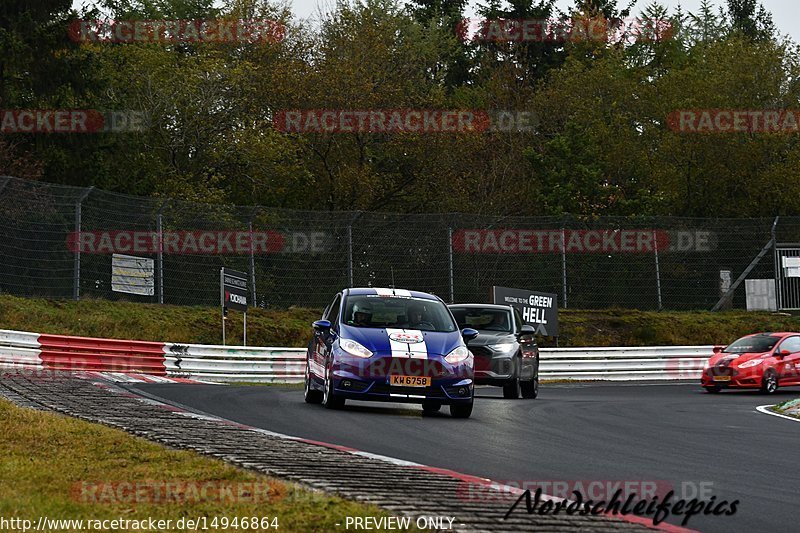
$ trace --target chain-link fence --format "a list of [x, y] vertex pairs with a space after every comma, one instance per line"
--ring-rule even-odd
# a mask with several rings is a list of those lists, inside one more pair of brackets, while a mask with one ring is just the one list
[[[771, 245], [773, 237], [780, 243], [800, 243], [800, 218], [764, 219], [600, 218], [588, 222], [572, 217], [503, 217], [490, 215], [299, 211], [260, 207], [206, 205], [167, 199], [134, 197], [93, 189], [67, 187], [0, 176], [0, 292], [57, 298], [101, 298], [185, 305], [219, 305], [219, 268], [224, 266], [249, 273], [252, 299], [258, 307], [324, 306], [338, 289], [349, 286], [394, 286], [432, 292], [451, 302], [490, 302], [492, 285], [522, 288], [558, 294], [561, 308], [710, 309], [720, 300], [722, 270], [734, 280], [752, 265], [749, 278], [775, 279], [777, 270]], [[139, 295], [113, 290], [112, 254], [122, 254], [152, 260], [151, 291]], [[744, 284], [734, 293], [733, 307], [745, 307]], [[757, 264], [750, 265], [766, 246], [770, 249]]]

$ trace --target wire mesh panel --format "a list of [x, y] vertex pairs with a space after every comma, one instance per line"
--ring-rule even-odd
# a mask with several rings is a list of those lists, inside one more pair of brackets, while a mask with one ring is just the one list
[[[163, 198], [149, 198], [0, 177], [0, 292], [58, 298], [87, 297], [185, 305], [217, 305], [219, 301], [219, 271], [222, 266], [248, 273], [254, 305], [261, 307], [325, 306], [336, 291], [348, 286], [396, 286], [435, 293], [448, 302], [490, 302], [492, 286], [505, 286], [559, 294], [559, 305], [573, 308], [710, 309], [721, 299], [721, 272], [727, 271], [734, 280], [751, 265], [750, 279], [773, 279], [777, 272], [774, 253], [766, 253], [758, 263], [753, 260], [773, 242], [773, 229], [778, 243], [800, 243], [800, 218], [781, 218], [775, 229], [773, 219], [738, 219], [630, 218], [518, 217], [458, 214], [412, 214], [286, 210], [259, 206], [208, 205]], [[116, 253], [149, 259], [155, 264], [154, 293], [145, 295], [117, 292], [112, 289], [112, 255]], [[745, 308], [744, 289], [735, 292], [733, 306]]]

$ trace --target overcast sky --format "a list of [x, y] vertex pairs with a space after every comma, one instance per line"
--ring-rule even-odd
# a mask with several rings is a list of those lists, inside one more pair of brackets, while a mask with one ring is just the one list
[[[790, 35], [794, 41], [800, 43], [800, 0], [761, 0], [764, 5], [773, 15], [773, 19], [781, 33]], [[297, 17], [306, 18], [314, 15], [321, 8], [329, 7], [335, 4], [335, 0], [287, 0], [291, 5]], [[686, 11], [696, 11], [702, 0], [658, 0], [672, 10], [680, 3]], [[634, 8], [634, 16], [638, 16], [644, 7], [650, 4], [653, 0], [638, 0]], [[575, 4], [572, 0], [558, 0], [559, 7], [565, 9]], [[77, 8], [82, 5], [95, 3], [90, 0], [73, 0], [73, 5]], [[725, 4], [725, 0], [713, 0], [712, 3], [720, 6]], [[619, 0], [618, 5], [625, 5], [625, 0]], [[467, 12], [467, 16], [473, 16], [474, 13]], [[471, 0], [473, 6], [478, 2]], [[488, 3], [484, 0], [479, 3]]]
[[[772, 13], [774, 22], [781, 33], [791, 35], [794, 40], [800, 43], [800, 0], [761, 0], [766, 9]], [[296, 15], [300, 17], [305, 18], [315, 13], [318, 6], [330, 6], [334, 0], [288, 0], [291, 4]], [[696, 11], [702, 0], [658, 0], [672, 11], [679, 3], [686, 11]], [[633, 15], [637, 17], [647, 5], [651, 4], [653, 0], [638, 0], [634, 6]], [[572, 0], [558, 0], [557, 5], [564, 10], [575, 4]], [[726, 5], [725, 0], [712, 0], [712, 4], [720, 6]], [[618, 0], [618, 6], [626, 5], [626, 0]], [[487, 4], [486, 0], [478, 2], [471, 0], [471, 5], [478, 3]]]

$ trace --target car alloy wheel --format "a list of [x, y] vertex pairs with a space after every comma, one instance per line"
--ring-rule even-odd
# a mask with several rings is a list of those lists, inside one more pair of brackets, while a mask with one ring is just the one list
[[772, 394], [776, 392], [778, 388], [778, 381], [776, 373], [772, 370], [768, 370], [764, 375], [762, 382], [761, 391], [766, 394]]
[[453, 418], [470, 418], [473, 408], [473, 400], [468, 403], [450, 404], [450, 413]]
[[329, 409], [337, 409], [342, 407], [345, 403], [344, 399], [335, 395], [333, 389], [334, 388], [333, 381], [331, 374], [331, 366], [326, 364], [323, 397], [322, 402], [325, 407]]
[[520, 388], [520, 381], [518, 377], [515, 377], [512, 381], [504, 385], [503, 386], [503, 397], [506, 399], [518, 399], [521, 393]]
[[520, 383], [520, 386], [522, 397], [526, 399], [533, 399], [537, 398], [539, 389], [539, 380], [537, 376], [528, 381]]
[[309, 365], [307, 360], [305, 372], [304, 394], [304, 398], [306, 403], [314, 404], [318, 404], [322, 402], [322, 394], [319, 390], [312, 389], [311, 384], [311, 379]]

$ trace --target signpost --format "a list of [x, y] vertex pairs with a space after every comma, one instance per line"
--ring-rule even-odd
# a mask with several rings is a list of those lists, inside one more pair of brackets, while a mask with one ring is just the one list
[[526, 290], [493, 286], [493, 303], [503, 305], [510, 305], [519, 311], [524, 322], [534, 327], [538, 335], [558, 337], [558, 312], [557, 295]]
[[146, 296], [153, 296], [155, 283], [154, 280], [154, 263], [153, 259], [117, 254], [112, 254], [112, 270], [111, 283], [112, 291], [117, 292]]
[[248, 277], [247, 273], [236, 271], [222, 267], [220, 271], [220, 293], [222, 312], [222, 323], [223, 345], [226, 345], [226, 336], [225, 323], [228, 309], [244, 312], [244, 324], [243, 345], [247, 346], [247, 329], [248, 289]]

